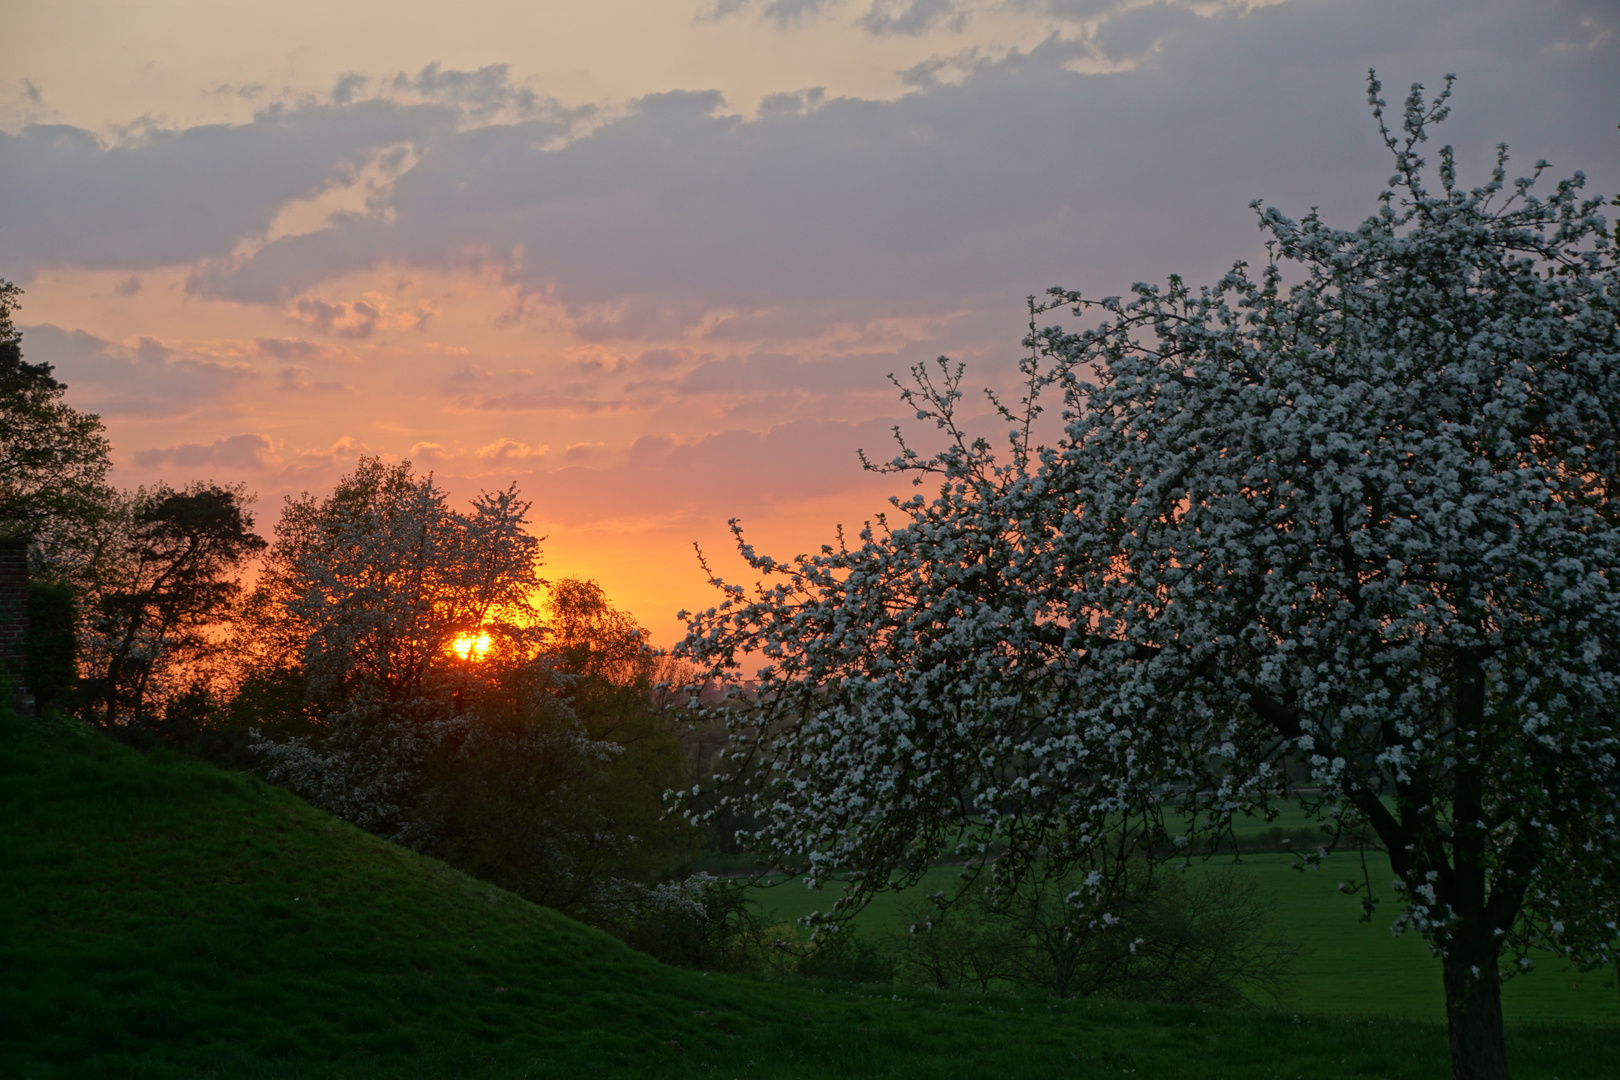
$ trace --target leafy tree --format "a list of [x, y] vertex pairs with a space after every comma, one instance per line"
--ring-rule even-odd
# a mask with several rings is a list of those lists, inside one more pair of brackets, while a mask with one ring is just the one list
[[[553, 907], [595, 919], [638, 898], [644, 883], [668, 867], [689, 829], [662, 817], [661, 791], [684, 780], [680, 746], [667, 719], [647, 701], [656, 660], [631, 616], [615, 610], [594, 582], [560, 582], [551, 599], [555, 623], [548, 626], [532, 599], [541, 587], [539, 541], [524, 530], [529, 505], [513, 489], [480, 496], [467, 513], [451, 510], [432, 478], [372, 458], [362, 460], [328, 498], [288, 500], [261, 587], [248, 604], [252, 654], [241, 686], [272, 707], [302, 679], [313, 702], [313, 716], [274, 726], [255, 743], [268, 775], [328, 811]], [[259, 707], [239, 697], [235, 704], [250, 712]]]
[[[544, 609], [543, 637], [526, 694], [492, 694], [487, 686], [467, 694], [468, 737], [448, 740], [426, 759], [418, 821], [424, 822], [423, 850], [535, 900], [620, 931], [647, 933], [637, 914], [659, 921], [668, 915], [646, 889], [693, 856], [700, 832], [664, 812], [663, 792], [686, 782], [684, 753], [671, 716], [656, 700], [653, 681], [665, 665], [632, 615], [615, 608], [596, 582], [566, 578], [551, 584]], [[544, 705], [538, 716], [523, 713]]]
[[614, 609], [604, 590], [594, 580], [562, 579], [549, 586], [547, 602], [547, 647], [565, 669], [581, 680], [598, 680], [606, 685], [625, 686], [649, 682], [656, 670], [658, 658], [649, 645], [647, 634], [630, 613]]
[[85, 658], [90, 673], [85, 686], [88, 715], [109, 729], [150, 720], [155, 697], [162, 698], [183, 670], [211, 650], [216, 641], [208, 632], [226, 617], [242, 589], [236, 577], [246, 561], [267, 547], [265, 541], [252, 531], [253, 519], [245, 508], [240, 490], [201, 483], [179, 491], [162, 484], [137, 492], [129, 502], [129, 532], [118, 555], [119, 572], [93, 596]]
[[649, 635], [630, 613], [615, 608], [599, 584], [591, 580], [561, 579], [550, 585], [546, 605], [546, 650], [563, 682], [561, 695], [587, 736], [619, 748], [599, 772], [593, 790], [604, 836], [636, 838], [629, 844], [619, 841], [600, 849], [601, 873], [636, 882], [651, 882], [690, 861], [696, 853], [702, 834], [678, 817], [665, 814], [664, 793], [687, 783], [688, 765], [681, 729], [658, 687], [677, 677], [669, 659], [651, 648]]
[[284, 507], [260, 597], [256, 598], [268, 641], [298, 653], [309, 674], [325, 692], [341, 697], [359, 690], [392, 701], [408, 700], [454, 667], [451, 646], [459, 635], [489, 634], [495, 656], [523, 654], [534, 634], [536, 615], [530, 596], [544, 583], [539, 576], [539, 540], [523, 530], [529, 505], [514, 490], [481, 494], [468, 514], [451, 510], [431, 476], [415, 477], [408, 461], [391, 466], [365, 457], [327, 499], [317, 502], [308, 492]]
[[[1348, 837], [1368, 828], [1394, 864], [1397, 928], [1420, 932], [1441, 960], [1455, 1076], [1506, 1077], [1499, 966], [1543, 946], [1582, 966], [1606, 963], [1620, 943], [1620, 430], [1620, 276], [1598, 200], [1582, 198], [1580, 173], [1539, 197], [1532, 178], [1507, 182], [1505, 147], [1487, 184], [1459, 187], [1450, 148], [1440, 150], [1437, 189], [1417, 149], [1445, 114], [1448, 89], [1430, 104], [1415, 86], [1396, 135], [1374, 78], [1368, 93], [1396, 166], [1377, 213], [1350, 231], [1257, 205], [1272, 257], [1257, 279], [1240, 263], [1211, 288], [1135, 286], [1131, 297], [1089, 301], [1063, 290], [1032, 310], [1024, 401], [999, 412], [1013, 430], [1005, 458], [958, 423], [960, 367], [936, 382], [923, 368], [905, 399], [952, 440], [931, 460], [905, 448], [887, 468], [941, 481], [937, 498], [895, 500], [900, 519], [864, 528], [858, 541], [782, 564], [742, 546], [744, 558], [773, 584], [754, 596], [727, 584], [721, 606], [693, 617], [682, 650], [714, 677], [735, 679], [750, 653], [764, 658], [757, 689], [730, 716], [742, 790], [729, 797], [757, 816], [753, 844], [821, 879], [850, 867], [849, 905], [918, 876], [938, 854], [992, 851], [1002, 877], [1080, 863], [1103, 841], [1194, 849], [1220, 840], [1237, 814], [1271, 815], [1290, 796]], [[1076, 917], [1100, 926], [1106, 889], [1079, 889]], [[1036, 323], [1056, 307], [1096, 321], [1075, 331]], [[1043, 403], [1060, 398], [1056, 439], [1042, 443]], [[1356, 882], [1370, 918], [1378, 889]]]
[[[456, 721], [468, 689], [504, 682], [511, 693], [541, 695], [518, 712], [542, 727], [553, 708], [545, 665], [536, 665], [537, 613], [529, 597], [539, 586], [539, 541], [524, 530], [528, 506], [513, 490], [479, 497], [469, 514], [453, 511], [431, 476], [417, 477], [408, 462], [391, 465], [366, 457], [321, 501], [308, 493], [286, 502], [259, 586], [245, 607], [244, 682], [275, 702], [297, 684], [319, 704], [315, 731], [257, 743], [272, 776], [324, 808], [381, 834], [406, 842], [423, 830], [419, 813], [429, 758], [465, 741], [467, 721]], [[456, 639], [488, 634], [491, 648], [479, 658], [456, 656]]]
[[51, 364], [26, 362], [22, 357], [21, 334], [12, 323], [22, 290], [11, 282], [0, 280], [0, 534], [30, 536], [57, 520], [94, 516], [113, 494], [104, 482], [109, 468], [109, 448], [99, 416], [76, 411], [63, 400], [66, 387], [53, 377]]
[[[65, 540], [104, 516], [105, 509], [116, 497], [104, 481], [109, 468], [109, 447], [98, 416], [79, 412], [64, 402], [65, 386], [53, 376], [51, 364], [25, 362], [21, 346], [22, 336], [12, 321], [23, 290], [11, 282], [0, 280], [0, 540], [29, 543], [28, 561], [36, 582], [32, 582], [28, 607], [43, 631], [32, 635], [27, 656], [11, 658], [16, 669], [4, 674], [23, 678], [42, 705], [63, 703], [72, 683], [75, 646], [72, 637], [73, 594], [51, 587], [79, 583], [61, 557], [74, 549]], [[63, 638], [62, 614], [68, 615], [67, 638]]]

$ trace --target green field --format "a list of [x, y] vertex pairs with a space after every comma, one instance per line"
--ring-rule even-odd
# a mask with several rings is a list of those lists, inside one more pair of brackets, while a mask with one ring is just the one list
[[[1352, 851], [1332, 853], [1320, 870], [1294, 871], [1295, 858], [1280, 852], [1244, 854], [1235, 864], [1253, 875], [1269, 897], [1276, 926], [1300, 951], [1294, 982], [1280, 1007], [1318, 1014], [1409, 1017], [1444, 1021], [1444, 1006], [1439, 964], [1417, 935], [1393, 936], [1394, 894], [1388, 886], [1393, 877], [1386, 855], [1368, 853], [1368, 871], [1381, 904], [1371, 923], [1361, 922], [1360, 898], [1339, 892], [1340, 881], [1361, 879], [1360, 855]], [[1577, 973], [1555, 955], [1536, 954], [1531, 971], [1509, 979], [1504, 988], [1504, 1011], [1510, 1022], [1573, 1019], [1620, 1026], [1620, 993], [1614, 970]], [[958, 869], [940, 866], [910, 891], [881, 894], [851, 924], [867, 935], [906, 931], [923, 894], [936, 891], [954, 892], [959, 884]], [[796, 881], [782, 881], [759, 892], [760, 909], [768, 920], [794, 921], [813, 910], [831, 908], [835, 892], [810, 893]], [[1310, 836], [1315, 826], [1297, 807], [1287, 807], [1271, 823], [1239, 819], [1233, 831], [1245, 845], [1276, 829], [1296, 837]], [[1234, 865], [1232, 855], [1192, 861], [1189, 872]]]
[[[662, 966], [611, 938], [361, 832], [255, 780], [160, 753], [146, 757], [82, 731], [0, 725], [0, 1077], [581, 1077], [592, 1076], [747, 1077], [1436, 1077], [1446, 1075], [1444, 1027], [1430, 1020], [1314, 1015], [1310, 1009], [1226, 1012], [1028, 997], [943, 994], [694, 973]], [[1609, 1077], [1620, 1054], [1620, 1026], [1600, 1010], [1548, 1024], [1515, 1012], [1509, 1046], [1516, 1077]], [[1383, 994], [1368, 971], [1365, 995]]]
[[[1332, 855], [1321, 871], [1291, 870], [1292, 858], [1283, 854], [1244, 855], [1238, 865], [1257, 879], [1272, 900], [1270, 909], [1277, 928], [1300, 950], [1294, 981], [1279, 1008], [1329, 1015], [1396, 1016], [1444, 1021], [1444, 1006], [1439, 965], [1417, 935], [1392, 936], [1389, 928], [1393, 911], [1387, 886], [1376, 892], [1386, 901], [1370, 924], [1359, 921], [1359, 900], [1338, 892], [1337, 883], [1360, 872], [1355, 854]], [[1509, 980], [1504, 989], [1504, 1010], [1509, 1021], [1548, 1021], [1575, 1019], [1620, 1027], [1620, 997], [1613, 970], [1580, 974], [1553, 955], [1537, 955], [1532, 971]], [[935, 869], [911, 891], [881, 895], [850, 923], [864, 936], [906, 930], [917, 902], [926, 892], [955, 890], [958, 870], [944, 867]], [[793, 880], [759, 891], [760, 907], [767, 919], [791, 921], [814, 910], [831, 907], [831, 892], [812, 893]], [[1392, 879], [1386, 856], [1369, 854], [1369, 864], [1375, 885]], [[1211, 866], [1231, 864], [1231, 857], [1219, 857], [1189, 868], [1195, 875]]]

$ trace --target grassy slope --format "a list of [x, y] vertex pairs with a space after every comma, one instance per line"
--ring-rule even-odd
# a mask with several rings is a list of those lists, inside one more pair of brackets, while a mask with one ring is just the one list
[[[1437, 1076], [1444, 1074], [1444, 1031], [1437, 1025], [994, 997], [944, 996], [697, 975], [660, 966], [603, 935], [328, 818], [276, 788], [171, 757], [142, 757], [97, 737], [0, 726], [0, 1076], [269, 1077], [515, 1076], [1024, 1077], [1137, 1075], [1206, 1077]], [[1512, 1049], [1518, 1077], [1597, 1077], [1620, 1055], [1620, 1032], [1612, 1026], [1516, 1027]]]

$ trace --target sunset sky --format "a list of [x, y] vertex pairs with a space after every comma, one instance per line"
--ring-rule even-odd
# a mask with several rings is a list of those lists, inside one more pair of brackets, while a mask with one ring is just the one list
[[1458, 74], [1454, 116], [1442, 128], [1471, 184], [1485, 180], [1495, 143], [1509, 142], [1519, 172], [1545, 157], [1557, 176], [1584, 169], [1596, 194], [1620, 193], [1620, 7], [1611, 0], [631, 0], [474, 2], [7, 2], [0, 6], [0, 275], [22, 284], [25, 357], [54, 364], [75, 405], [105, 418], [120, 484], [246, 481], [266, 533], [287, 493], [323, 492], [365, 452], [435, 471], [457, 500], [517, 480], [546, 539], [547, 575], [593, 577], [669, 645], [680, 632], [674, 611], [713, 603], [690, 546], [700, 541], [719, 572], [738, 574], [725, 520], [742, 517], [762, 550], [787, 557], [877, 513], [903, 483], [862, 473], [855, 450], [887, 459], [896, 422], [928, 448], [886, 378], [943, 353], [968, 362], [971, 386], [1005, 386], [1020, 354], [1025, 296], [1059, 284], [1101, 296], [1175, 272], [1202, 283], [1238, 259], [1263, 260], [1252, 199], [1349, 226], [1370, 212], [1391, 168], [1365, 101], [1365, 70], [1376, 67], [1396, 105], [1410, 83]]

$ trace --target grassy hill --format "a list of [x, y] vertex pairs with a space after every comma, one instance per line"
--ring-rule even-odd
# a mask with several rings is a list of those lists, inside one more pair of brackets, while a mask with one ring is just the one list
[[[1446, 1074], [1444, 1030], [1438, 1023], [938, 994], [697, 974], [661, 966], [609, 937], [338, 822], [257, 781], [164, 754], [140, 755], [82, 730], [0, 721], [0, 1074], [9, 1077], [728, 1077], [1026, 1077], [1142, 1075], [1160, 1077], [1436, 1077]], [[1620, 1032], [1613, 1024], [1522, 1023], [1512, 1029], [1510, 1052], [1517, 1077], [1598, 1078], [1620, 1059]]]

